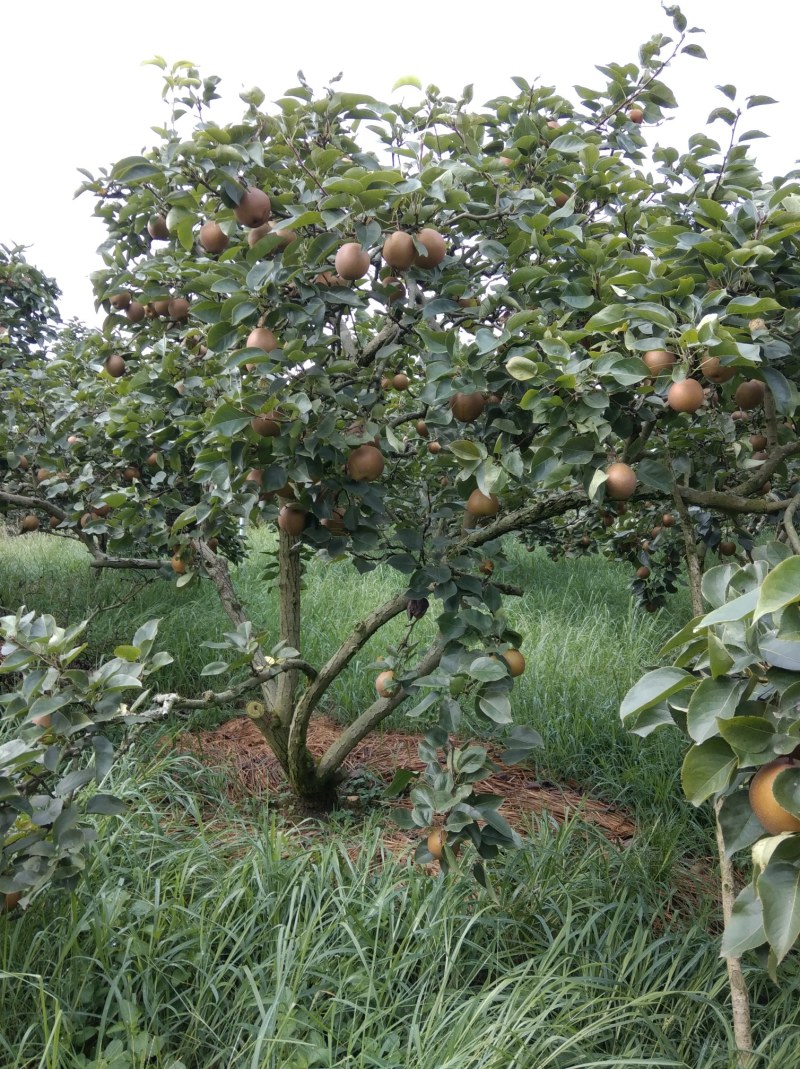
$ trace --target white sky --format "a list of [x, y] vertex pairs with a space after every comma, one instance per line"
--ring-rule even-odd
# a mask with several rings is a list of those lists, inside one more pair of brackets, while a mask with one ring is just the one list
[[[222, 76], [218, 117], [221, 122], [240, 114], [239, 90], [258, 84], [272, 101], [295, 83], [298, 68], [315, 88], [343, 70], [343, 87], [390, 100], [392, 84], [410, 73], [454, 96], [469, 82], [475, 82], [474, 104], [514, 89], [508, 78], [518, 75], [552, 85], [568, 97], [573, 84], [603, 85], [596, 63], [637, 61], [637, 46], [656, 32], [670, 33], [671, 25], [657, 0], [481, 0], [430, 0], [426, 3], [303, 0], [281, 4], [196, 0], [191, 5], [139, 0], [133, 4], [54, 0], [0, 1], [3, 95], [0, 105], [0, 243], [29, 244], [28, 259], [56, 278], [63, 291], [62, 314], [95, 321], [88, 273], [101, 265], [95, 250], [105, 232], [92, 217], [93, 198], [72, 199], [81, 165], [91, 171], [154, 144], [150, 127], [165, 120], [159, 70], [141, 63], [155, 54], [196, 62], [202, 73]], [[688, 135], [702, 128], [711, 109], [727, 102], [714, 85], [733, 82], [739, 89], [737, 101], [756, 93], [775, 97], [780, 104], [753, 110], [741, 129], [760, 128], [772, 137], [752, 144], [767, 176], [791, 170], [799, 156], [797, 108], [799, 6], [795, 0], [689, 0], [681, 6], [690, 23], [707, 31], [691, 38], [705, 47], [709, 62], [683, 56], [663, 78], [679, 98], [679, 118], [662, 127], [653, 138], [683, 148]], [[711, 132], [720, 141], [729, 129], [718, 122]]]

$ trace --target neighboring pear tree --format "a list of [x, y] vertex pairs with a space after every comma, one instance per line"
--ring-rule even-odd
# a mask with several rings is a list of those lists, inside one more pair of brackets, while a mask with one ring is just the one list
[[[673, 6], [671, 36], [658, 34], [642, 47], [637, 63], [602, 65], [603, 85], [577, 88], [574, 99], [514, 77], [515, 91], [473, 108], [471, 86], [457, 98], [405, 84], [394, 104], [330, 86], [318, 97], [303, 80], [269, 108], [257, 88], [244, 93], [242, 121], [221, 127], [210, 117], [219, 82], [182, 63], [163, 71], [171, 112], [156, 146], [84, 181], [108, 234], [92, 284], [107, 315], [101, 336], [86, 339], [69, 355], [21, 367], [5, 388], [1, 432], [5, 462], [0, 499], [83, 541], [94, 567], [159, 569], [180, 585], [210, 580], [234, 627], [207, 676], [249, 665], [248, 679], [193, 702], [252, 700], [247, 707], [299, 795], [317, 803], [333, 800], [344, 760], [359, 741], [401, 705], [439, 720], [424, 742], [427, 772], [412, 789], [414, 825], [447, 832], [445, 849], [468, 838], [485, 857], [514, 837], [492, 800], [472, 792], [490, 765], [484, 748], [454, 746], [467, 704], [492, 732], [507, 733], [508, 759], [523, 759], [538, 738], [511, 726], [511, 702], [520, 636], [509, 629], [503, 605], [514, 591], [492, 576], [507, 534], [561, 553], [605, 552], [632, 563], [632, 588], [648, 610], [662, 603], [685, 557], [696, 596], [709, 555], [747, 552], [764, 527], [798, 549], [790, 514], [800, 448], [796, 432], [800, 175], [763, 179], [747, 150], [760, 133], [742, 119], [770, 98], [752, 96], [739, 106], [735, 86], [722, 86], [725, 103], [710, 116], [726, 141], [699, 132], [684, 150], [665, 146], [654, 131], [677, 104], [662, 74], [675, 57], [703, 58], [696, 32]], [[367, 615], [320, 666], [303, 657], [301, 573], [310, 554], [366, 572], [384, 563], [397, 573], [396, 594]], [[308, 724], [331, 686], [387, 622], [405, 613], [409, 632], [382, 664], [376, 698], [317, 760], [307, 748]], [[231, 569], [247, 552], [246, 525], [254, 519], [277, 525], [273, 573], [281, 606], [274, 633], [257, 634]], [[436, 616], [435, 640], [419, 645], [413, 631], [426, 611]]]

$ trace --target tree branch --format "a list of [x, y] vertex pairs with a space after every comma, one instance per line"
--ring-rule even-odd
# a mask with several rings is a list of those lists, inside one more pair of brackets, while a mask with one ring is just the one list
[[400, 332], [400, 328], [398, 324], [393, 321], [391, 321], [362, 349], [358, 357], [358, 363], [360, 367], [366, 367], [372, 364], [377, 354], [384, 345], [394, 340]]
[[773, 450], [767, 460], [762, 463], [756, 471], [742, 482], [732, 489], [731, 493], [744, 497], [760, 488], [772, 475], [784, 460], [794, 455], [800, 454], [800, 441], [795, 441]]
[[293, 658], [273, 664], [262, 671], [252, 675], [247, 679], [222, 691], [204, 691], [200, 698], [188, 698], [176, 693], [156, 695], [153, 700], [159, 703], [169, 702], [170, 709], [203, 709], [213, 705], [224, 705], [232, 703], [250, 690], [271, 680], [286, 672], [301, 671], [312, 680], [316, 677], [316, 672], [307, 662], [299, 658]]
[[800, 538], [794, 523], [794, 514], [800, 504], [800, 493], [792, 499], [787, 508], [783, 520], [783, 525], [794, 553], [800, 555]]
[[[237, 596], [233, 586], [227, 561], [224, 557], [218, 555], [203, 541], [198, 540], [194, 544], [206, 572], [216, 589], [222, 606], [227, 616], [237, 627], [249, 621], [242, 605]], [[262, 692], [271, 717], [271, 711], [277, 697], [277, 687], [273, 677], [262, 682]], [[257, 675], [270, 669], [263, 651], [259, 648], [253, 655], [252, 664]]]
[[[388, 716], [409, 696], [408, 691], [399, 687], [397, 692], [386, 698], [379, 698], [360, 715], [355, 721], [342, 731], [335, 741], [328, 748], [318, 763], [317, 772], [320, 779], [324, 780], [333, 775], [348, 755], [358, 744], [367, 735]], [[444, 643], [436, 643], [418, 663], [415, 678], [427, 675], [438, 665], [444, 653]]]
[[765, 514], [779, 512], [786, 508], [786, 501], [761, 498], [751, 498], [739, 496], [733, 493], [717, 491], [701, 491], [686, 487], [681, 487], [681, 495], [688, 504], [692, 504], [733, 514]]
[[304, 745], [311, 716], [318, 703], [333, 682], [370, 638], [387, 623], [407, 609], [407, 597], [402, 593], [376, 609], [359, 623], [322, 668], [297, 702], [289, 731], [289, 751], [294, 752], [298, 746]]
[[94, 555], [89, 567], [97, 569], [122, 569], [153, 570], [160, 569], [169, 564], [169, 560], [163, 559], [129, 558], [120, 558], [110, 557], [98, 550]]

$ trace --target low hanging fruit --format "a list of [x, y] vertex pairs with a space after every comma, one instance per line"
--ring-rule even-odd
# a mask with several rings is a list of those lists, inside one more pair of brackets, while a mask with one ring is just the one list
[[376, 678], [375, 684], [376, 690], [380, 697], [386, 698], [395, 692], [394, 679], [394, 675], [393, 671], [388, 670], [380, 673]]
[[334, 509], [331, 517], [320, 519], [320, 524], [328, 530], [333, 537], [343, 537], [348, 534], [348, 530], [344, 521], [345, 512], [341, 509]]
[[470, 393], [456, 392], [451, 399], [450, 406], [454, 418], [461, 422], [472, 422], [482, 414], [485, 406], [485, 399], [483, 394], [478, 392]]
[[143, 304], [137, 301], [131, 301], [126, 310], [126, 316], [129, 321], [133, 323], [141, 322], [145, 317], [146, 312], [145, 307]]
[[499, 500], [494, 494], [488, 495], [483, 494], [479, 489], [474, 489], [470, 495], [466, 504], [466, 509], [471, 515], [479, 517], [488, 517], [496, 515], [498, 513], [500, 506]]
[[130, 305], [132, 297], [129, 291], [125, 290], [119, 293], [114, 295], [109, 298], [109, 302], [112, 307], [117, 310], [126, 310]]
[[227, 247], [229, 243], [229, 238], [222, 229], [216, 222], [209, 220], [203, 224], [199, 232], [199, 243], [206, 252], [214, 254], [222, 253]]
[[281, 508], [278, 517], [278, 527], [284, 532], [292, 536], [298, 536], [302, 533], [306, 526], [308, 518], [308, 514], [303, 510], [287, 505]]
[[553, 192], [553, 200], [557, 208], [563, 208], [568, 202], [569, 198], [569, 194], [562, 190]]
[[615, 462], [609, 466], [606, 472], [607, 477], [605, 485], [607, 497], [616, 500], [628, 500], [634, 492], [638, 481], [634, 470], [627, 464], [623, 462]]
[[111, 354], [107, 359], [105, 363], [105, 369], [107, 373], [113, 377], [118, 378], [124, 374], [126, 369], [126, 362], [119, 354]]
[[446, 831], [435, 829], [427, 835], [426, 845], [429, 852], [435, 860], [441, 861], [444, 855], [444, 849], [447, 837]]
[[268, 352], [274, 351], [279, 345], [276, 338], [272, 331], [264, 327], [257, 327], [252, 330], [248, 336], [246, 343], [246, 348], [256, 348]]
[[677, 361], [676, 355], [663, 349], [661, 350], [652, 350], [645, 353], [643, 360], [651, 374], [656, 377], [665, 371], [671, 370]]
[[354, 281], [363, 277], [368, 271], [370, 264], [369, 255], [358, 242], [348, 242], [341, 246], [336, 255], [334, 265], [337, 273], [343, 280]]
[[417, 234], [417, 241], [425, 247], [426, 251], [424, 255], [417, 253], [414, 261], [417, 266], [425, 268], [433, 268], [439, 265], [446, 256], [446, 244], [444, 239], [438, 231], [430, 228], [425, 228]]
[[695, 379], [689, 378], [671, 385], [667, 393], [667, 405], [674, 411], [684, 413], [694, 413], [705, 403], [705, 396], [702, 385]]
[[400, 279], [392, 276], [388, 276], [381, 279], [381, 283], [386, 289], [386, 298], [389, 304], [403, 300], [406, 296], [406, 288]]
[[700, 371], [708, 381], [718, 385], [728, 382], [736, 373], [734, 368], [723, 365], [718, 357], [707, 356], [700, 362]]
[[775, 797], [773, 790], [773, 785], [777, 775], [787, 769], [800, 769], [800, 762], [788, 756], [778, 758], [762, 766], [752, 778], [749, 789], [749, 797], [751, 808], [766, 831], [774, 836], [786, 832], [800, 832], [800, 817], [794, 815], [781, 806]]
[[751, 379], [739, 385], [735, 391], [734, 398], [739, 408], [744, 411], [749, 411], [753, 410], [763, 403], [765, 390], [764, 383], [759, 380]]
[[383, 472], [385, 465], [384, 458], [380, 450], [375, 446], [368, 443], [357, 447], [349, 454], [346, 464], [347, 473], [356, 481], [372, 482], [378, 479]]
[[165, 217], [159, 213], [150, 217], [147, 227], [150, 237], [155, 240], [169, 240], [169, 231]]
[[644, 117], [644, 111], [638, 107], [634, 107], [629, 110], [628, 115], [628, 119], [633, 123], [637, 125], [642, 124]]
[[524, 673], [526, 666], [526, 660], [519, 650], [511, 648], [502, 652], [501, 657], [506, 664], [509, 672], [512, 678], [518, 677]]
[[240, 224], [249, 227], [258, 227], [264, 224], [271, 216], [271, 202], [269, 196], [261, 190], [255, 187], [248, 187], [243, 194], [238, 204], [234, 209], [234, 216]]
[[174, 298], [168, 302], [167, 313], [170, 319], [175, 322], [183, 321], [188, 318], [189, 310], [190, 306], [189, 301], [184, 298]]
[[281, 427], [275, 412], [271, 411], [270, 412], [259, 414], [251, 420], [251, 427], [256, 434], [263, 437], [276, 437], [280, 435]]
[[385, 239], [382, 250], [382, 256], [385, 262], [398, 271], [404, 271], [411, 267], [417, 255], [412, 236], [404, 231], [396, 231]]
[[394, 375], [391, 381], [394, 389], [401, 392], [408, 390], [410, 383], [408, 376], [403, 373], [399, 373]]

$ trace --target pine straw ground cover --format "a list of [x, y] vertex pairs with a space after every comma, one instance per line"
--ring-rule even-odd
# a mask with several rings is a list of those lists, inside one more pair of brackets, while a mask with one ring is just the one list
[[[574, 820], [599, 831], [615, 848], [624, 849], [633, 843], [638, 831], [632, 819], [619, 808], [580, 791], [576, 784], [560, 784], [540, 779], [524, 765], [500, 769], [480, 784], [481, 791], [503, 795], [503, 815], [523, 837], [530, 831], [532, 821], [547, 822], [555, 829]], [[191, 754], [223, 775], [228, 798], [237, 807], [257, 799], [275, 807], [290, 826], [297, 816], [283, 771], [257, 728], [246, 717], [235, 717], [211, 729], [183, 733], [176, 739], [177, 750]], [[370, 808], [385, 808], [382, 835], [382, 849], [400, 860], [410, 857], [424, 833], [401, 829], [390, 817], [393, 806], [411, 806], [404, 796], [390, 804], [380, 799], [398, 767], [421, 771], [424, 766], [417, 753], [418, 735], [396, 731], [375, 732], [362, 741], [344, 763], [349, 779], [344, 782], [341, 798], [344, 812], [366, 817]], [[690, 915], [702, 902], [718, 901], [715, 861], [709, 857], [677, 861], [671, 870], [674, 887], [665, 915], [668, 920], [674, 908]], [[337, 738], [340, 727], [328, 716], [314, 717], [309, 728], [309, 747], [317, 757]], [[311, 843], [325, 834], [325, 820], [310, 820], [303, 810], [295, 827], [302, 842]], [[357, 824], [347, 851], [354, 859], [362, 849]], [[426, 866], [433, 873], [438, 865]]]
[[[602, 801], [583, 795], [571, 787], [539, 781], [525, 767], [515, 766], [497, 772], [481, 783], [481, 790], [502, 795], [505, 799], [503, 813], [515, 829], [523, 832], [532, 815], [548, 814], [560, 823], [577, 813], [585, 821], [598, 827], [614, 842], [623, 844], [631, 839], [637, 829], [625, 814]], [[180, 735], [178, 747], [194, 754], [205, 763], [224, 772], [228, 778], [230, 799], [241, 800], [243, 796], [277, 796], [287, 789], [282, 771], [260, 732], [247, 718], [236, 717], [211, 730]], [[357, 782], [366, 774], [388, 785], [396, 768], [406, 768], [421, 772], [424, 766], [417, 753], [418, 735], [390, 731], [372, 734], [361, 742], [344, 763], [348, 774]], [[321, 755], [340, 733], [340, 727], [327, 716], [312, 720], [309, 731], [309, 747], [316, 756]], [[416, 840], [413, 835], [396, 828], [392, 838], [400, 852]], [[358, 804], [358, 794], [344, 794], [345, 801], [351, 805]]]

